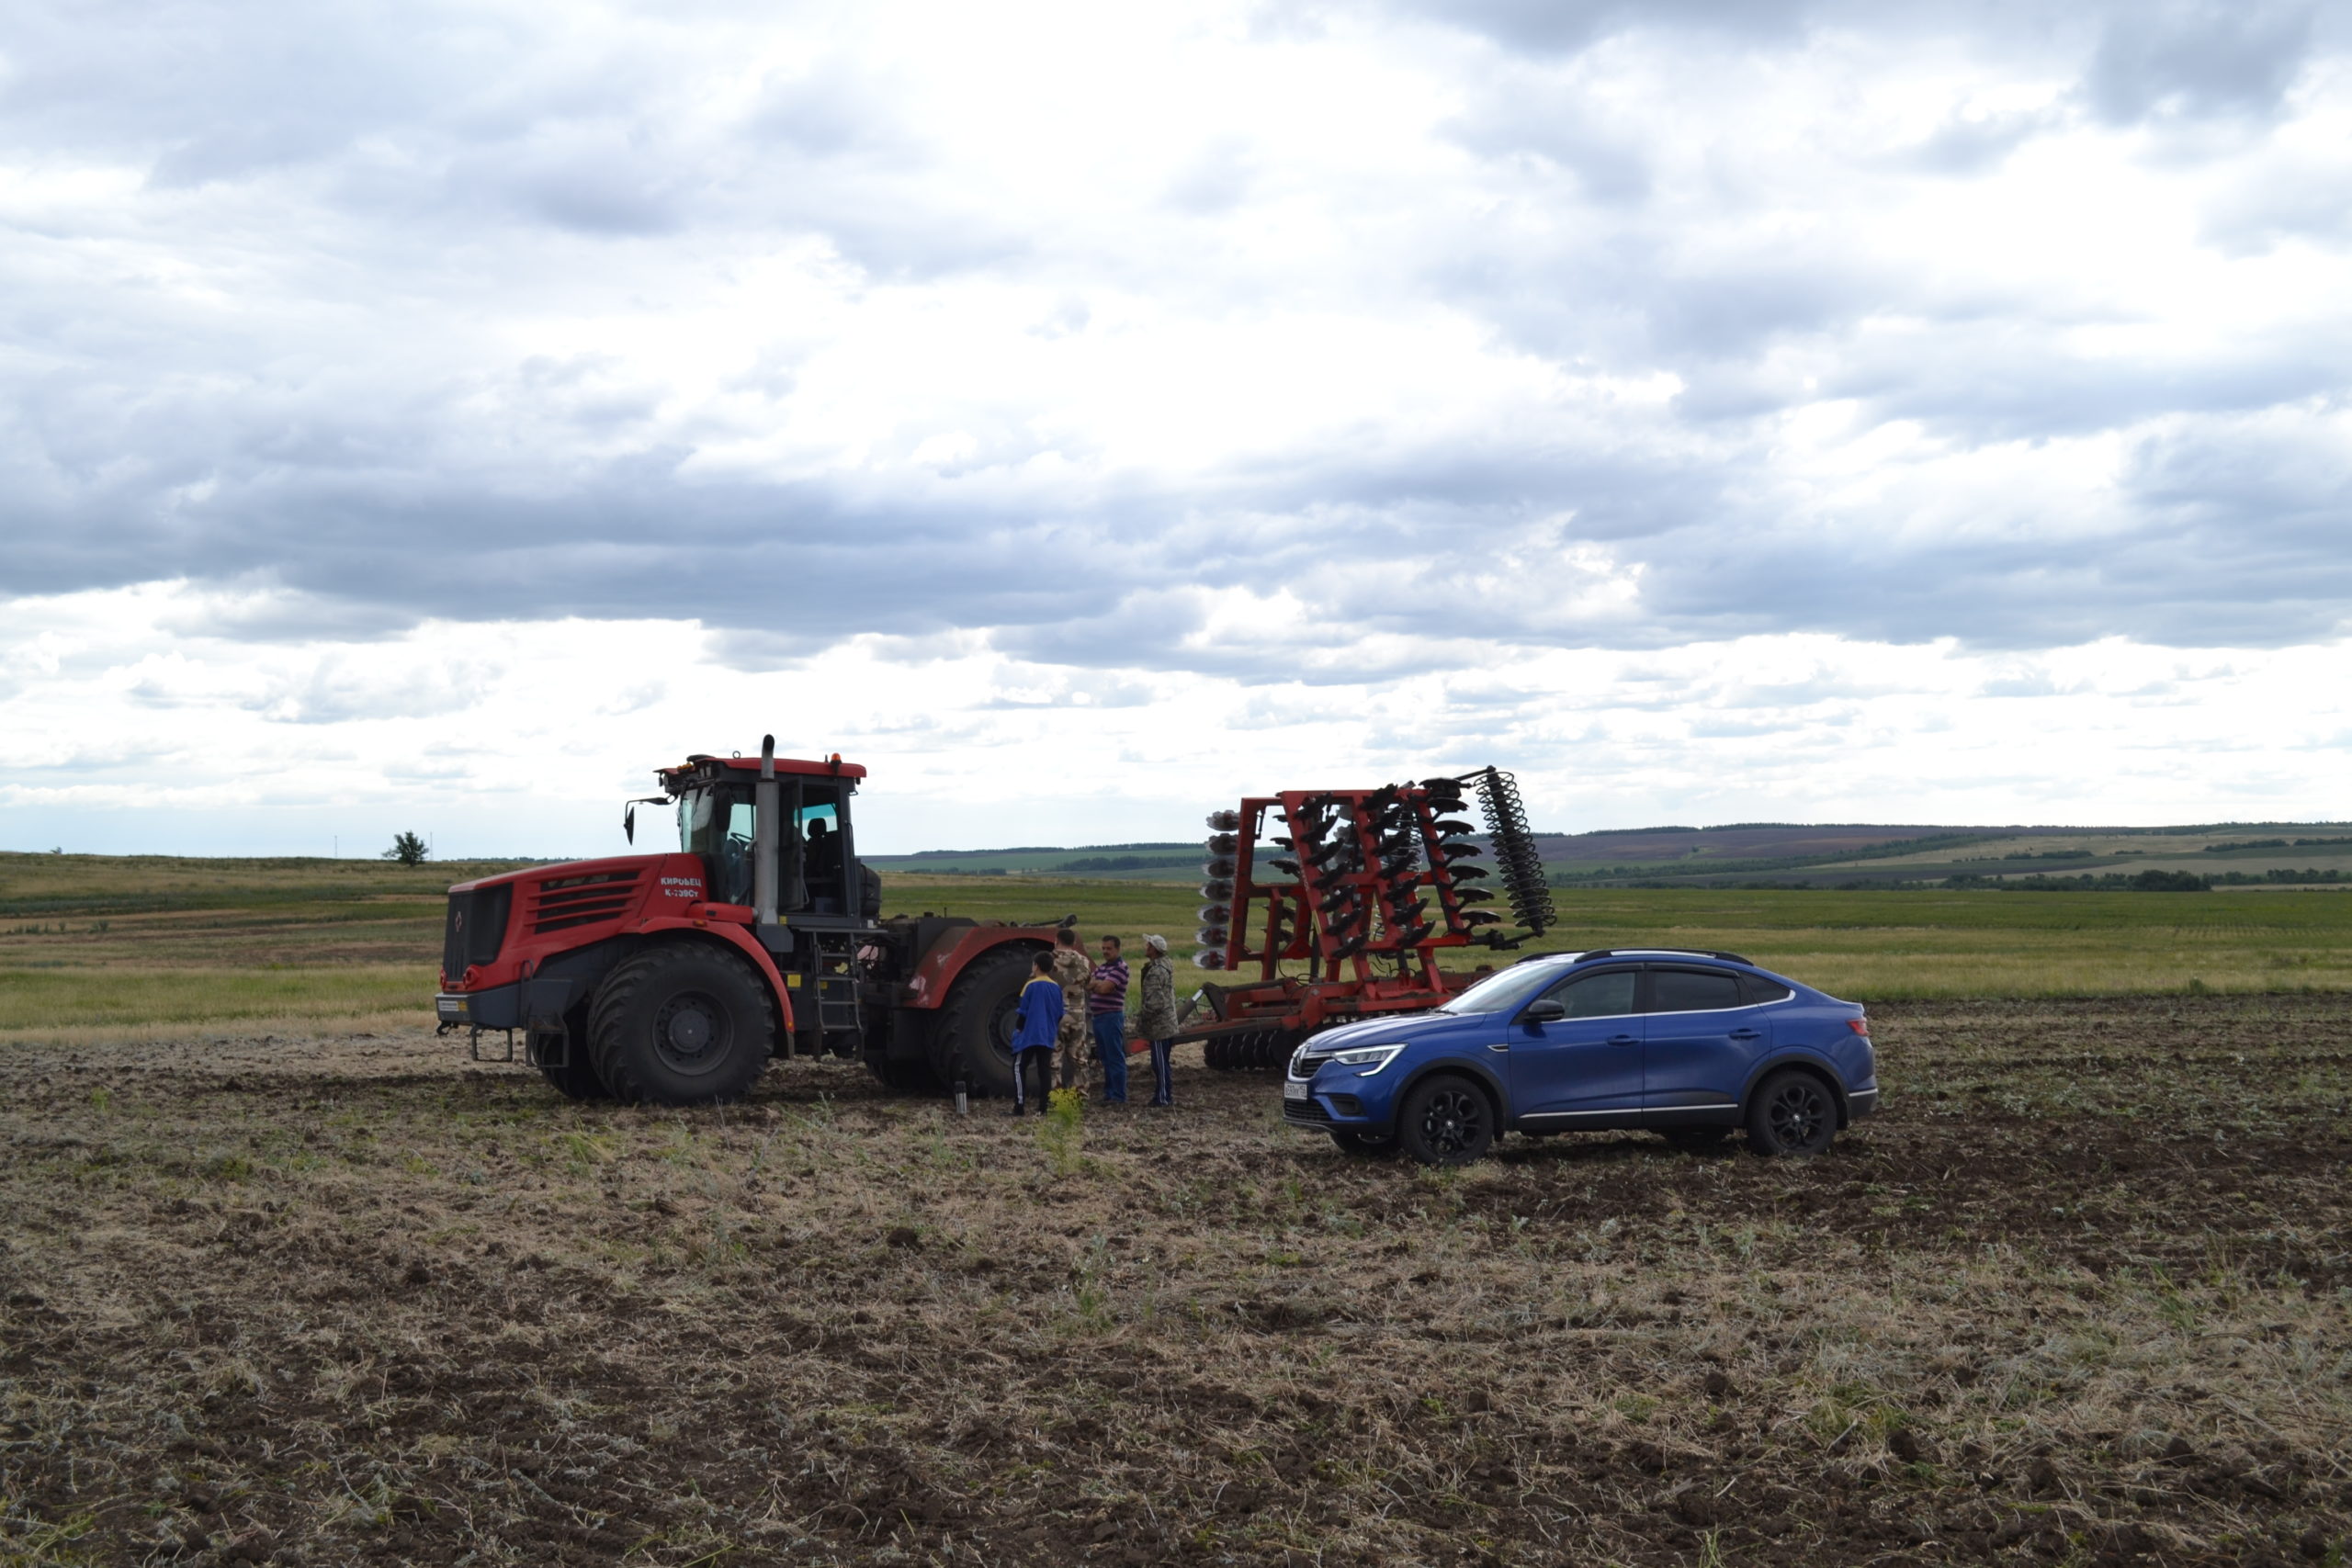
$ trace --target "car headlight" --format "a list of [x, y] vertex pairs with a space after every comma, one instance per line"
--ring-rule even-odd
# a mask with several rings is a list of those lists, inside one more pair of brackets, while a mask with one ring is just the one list
[[1402, 1043], [1395, 1043], [1341, 1051], [1326, 1059], [1329, 1064], [1361, 1069], [1360, 1076], [1367, 1077], [1376, 1075], [1407, 1047]]

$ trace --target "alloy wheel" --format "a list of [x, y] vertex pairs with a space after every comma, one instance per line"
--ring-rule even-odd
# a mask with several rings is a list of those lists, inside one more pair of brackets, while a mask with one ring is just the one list
[[1444, 1156], [1459, 1155], [1479, 1144], [1487, 1110], [1482, 1097], [1466, 1089], [1445, 1089], [1430, 1098], [1422, 1121], [1423, 1140], [1431, 1150]]

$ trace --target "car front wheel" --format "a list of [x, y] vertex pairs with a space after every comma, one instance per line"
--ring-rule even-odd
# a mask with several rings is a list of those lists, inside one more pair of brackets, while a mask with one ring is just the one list
[[1809, 1073], [1791, 1070], [1774, 1074], [1758, 1086], [1749, 1103], [1747, 1122], [1747, 1140], [1752, 1150], [1766, 1156], [1811, 1156], [1826, 1148], [1837, 1132], [1837, 1109], [1827, 1087]]
[[1482, 1090], [1468, 1079], [1452, 1076], [1437, 1076], [1416, 1085], [1407, 1095], [1397, 1121], [1397, 1140], [1404, 1151], [1419, 1163], [1434, 1166], [1468, 1164], [1486, 1155], [1495, 1137], [1495, 1111]]

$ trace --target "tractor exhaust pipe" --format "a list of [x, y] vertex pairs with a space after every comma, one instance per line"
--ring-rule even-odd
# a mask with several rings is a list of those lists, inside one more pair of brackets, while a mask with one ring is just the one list
[[754, 797], [753, 874], [755, 926], [773, 927], [777, 921], [777, 850], [781, 792], [775, 773], [775, 737], [771, 734], [763, 737], [760, 772]]

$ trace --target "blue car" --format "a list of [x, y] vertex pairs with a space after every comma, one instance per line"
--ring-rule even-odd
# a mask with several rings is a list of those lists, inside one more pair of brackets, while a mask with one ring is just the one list
[[1328, 1134], [1346, 1151], [1396, 1147], [1427, 1165], [1476, 1161], [1505, 1130], [1538, 1136], [1567, 1131], [1645, 1128], [1692, 1146], [1716, 1142], [1743, 1128], [1752, 1148], [1766, 1155], [1812, 1155], [1826, 1147], [1838, 1129], [1875, 1111], [1879, 1089], [1865, 1010], [1725, 953], [1623, 949], [1532, 956], [1474, 985], [1435, 1010], [1343, 1025], [1311, 1037], [1292, 1057], [1283, 1089], [1286, 1123]]

